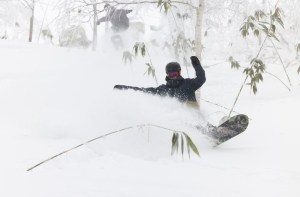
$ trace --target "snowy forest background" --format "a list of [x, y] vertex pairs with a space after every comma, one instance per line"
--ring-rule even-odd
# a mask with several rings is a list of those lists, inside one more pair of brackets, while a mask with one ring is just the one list
[[[299, 14], [300, 2], [296, 0], [209, 0], [186, 0], [182, 1], [164, 0], [142, 1], [63, 0], [0, 0], [0, 153], [2, 157], [0, 164], [0, 196], [7, 196], [54, 197], [112, 196], [262, 196], [300, 196], [300, 188], [299, 127], [298, 118], [300, 106], [300, 18]], [[194, 71], [189, 61], [192, 55], [198, 55], [206, 72], [207, 81], [198, 93], [201, 110], [193, 110], [173, 99], [147, 95], [132, 91], [113, 91], [113, 85], [120, 84], [142, 87], [153, 87], [165, 83], [165, 66], [168, 62], [177, 61], [182, 65], [184, 77], [194, 77]], [[218, 125], [223, 116], [247, 113], [250, 119], [249, 128], [242, 134], [218, 147], [213, 147], [209, 140], [196, 129], [196, 125], [210, 123]], [[106, 15], [104, 6], [107, 2], [119, 9], [133, 9], [129, 16], [130, 27], [127, 31], [115, 34], [110, 28], [110, 22], [96, 26], [96, 20]], [[177, 131], [184, 131], [190, 136], [200, 153], [200, 157], [192, 150], [172, 154], [172, 134]], [[128, 129], [87, 144], [47, 162], [28, 173], [29, 168], [54, 155], [96, 137], [124, 128]], [[117, 34], [122, 38], [122, 46], [115, 46], [110, 39]]]

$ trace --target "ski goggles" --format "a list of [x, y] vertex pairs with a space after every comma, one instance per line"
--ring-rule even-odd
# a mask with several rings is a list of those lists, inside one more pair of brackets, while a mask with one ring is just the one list
[[169, 78], [175, 78], [180, 76], [180, 72], [178, 71], [172, 71], [167, 74]]

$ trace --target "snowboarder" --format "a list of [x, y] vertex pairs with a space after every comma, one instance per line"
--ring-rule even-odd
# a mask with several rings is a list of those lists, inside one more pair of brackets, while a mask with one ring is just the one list
[[108, 4], [105, 4], [104, 8], [107, 13], [107, 15], [106, 16], [101, 18], [97, 21], [97, 25], [100, 25], [102, 21], [103, 22], [110, 21], [112, 25], [112, 28], [114, 32], [119, 32], [127, 30], [129, 27], [129, 20], [127, 16], [132, 10], [121, 9], [117, 9], [114, 7]]
[[196, 78], [193, 79], [187, 78], [186, 79], [181, 76], [181, 68], [179, 63], [175, 62], [171, 62], [166, 65], [166, 84], [160, 86], [156, 88], [151, 87], [149, 88], [143, 88], [121, 85], [117, 85], [113, 88], [123, 90], [131, 89], [161, 96], [167, 96], [174, 97], [183, 102], [191, 103], [194, 106], [198, 106], [197, 99], [196, 101], [195, 91], [201, 87], [205, 83], [206, 79], [205, 72], [200, 63], [199, 59], [195, 56], [191, 56], [191, 62], [196, 72]]
[[[194, 68], [196, 72], [196, 78], [192, 79], [186, 78], [185, 80], [181, 75], [181, 68], [178, 62], [171, 62], [166, 65], [166, 79], [167, 83], [156, 88], [151, 87], [149, 88], [142, 88], [122, 85], [118, 85], [114, 86], [114, 89], [126, 90], [130, 89], [143, 92], [157, 95], [162, 96], [168, 96], [176, 98], [182, 102], [186, 103], [190, 106], [199, 109], [199, 106], [196, 100], [195, 91], [201, 87], [205, 83], [206, 79], [205, 72], [201, 65], [200, 61], [195, 55], [190, 58]], [[219, 145], [244, 132], [247, 128], [249, 123], [249, 119], [247, 115], [241, 114], [231, 117], [217, 127], [209, 123], [204, 126], [200, 124], [196, 126], [196, 129], [200, 131], [205, 135], [213, 142], [215, 146]]]
[[[97, 21], [97, 25], [100, 25], [102, 21], [103, 22], [110, 21], [112, 25], [112, 27], [111, 27], [114, 33], [117, 33], [122, 32], [128, 29], [129, 27], [129, 20], [127, 16], [128, 13], [132, 12], [132, 10], [121, 9], [117, 9], [114, 7], [108, 4], [105, 4], [104, 9], [107, 13], [107, 15], [106, 16], [101, 18]], [[123, 48], [123, 44], [124, 46], [122, 39], [120, 35], [115, 35], [111, 37], [111, 40], [114, 45], [116, 49]]]

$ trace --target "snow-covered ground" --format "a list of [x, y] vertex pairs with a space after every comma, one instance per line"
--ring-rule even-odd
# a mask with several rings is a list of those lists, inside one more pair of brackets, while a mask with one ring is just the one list
[[[300, 96], [299, 75], [292, 69], [288, 70], [292, 78], [293, 85], [291, 93], [275, 78], [267, 75], [256, 96], [250, 94], [248, 86], [244, 89], [235, 110], [248, 115], [251, 119], [249, 127], [243, 134], [215, 148], [193, 126], [205, 119], [216, 124], [221, 117], [227, 115], [228, 111], [214, 105], [202, 101], [200, 114], [171, 99], [145, 95], [131, 91], [113, 91], [114, 84], [122, 84], [146, 87], [155, 86], [155, 82], [151, 77], [143, 76], [146, 68], [144, 59], [137, 59], [131, 64], [123, 64], [122, 59], [122, 52], [111, 53], [108, 49], [100, 49], [94, 53], [85, 51], [0, 41], [1, 59], [0, 74], [0, 197], [92, 197], [96, 196], [115, 197], [148, 197], [165, 196], [244, 197], [249, 196], [296, 197], [300, 196], [300, 165], [299, 150], [300, 126], [299, 122]], [[189, 133], [198, 147], [202, 157], [193, 156], [189, 160], [187, 155], [182, 159], [181, 155], [171, 157], [171, 133], [161, 129], [136, 128], [96, 141], [57, 158], [29, 172], [26, 171], [29, 167], [62, 151], [93, 138], [109, 132], [127, 127], [146, 123], [155, 124], [178, 130], [183, 130]], [[201, 90], [202, 98], [230, 108], [244, 78], [241, 72], [230, 70], [228, 63], [206, 68], [207, 81]], [[153, 59], [158, 75], [159, 83], [164, 83], [164, 65], [173, 58], [161, 55]], [[285, 80], [281, 65], [273, 65], [272, 68], [277, 76]], [[203, 65], [214, 64], [214, 60], [204, 59]]]

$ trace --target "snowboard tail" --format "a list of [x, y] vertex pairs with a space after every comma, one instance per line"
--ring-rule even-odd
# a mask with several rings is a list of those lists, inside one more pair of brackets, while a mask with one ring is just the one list
[[246, 130], [249, 124], [249, 117], [243, 114], [241, 114], [232, 117], [217, 127], [209, 124], [207, 130], [204, 134], [210, 137], [215, 144], [215, 145], [219, 145], [223, 143], [240, 134]]

